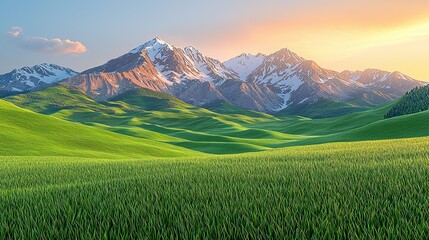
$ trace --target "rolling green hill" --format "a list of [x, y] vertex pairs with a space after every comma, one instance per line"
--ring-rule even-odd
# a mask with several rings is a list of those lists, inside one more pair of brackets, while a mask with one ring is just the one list
[[296, 106], [292, 106], [285, 109], [275, 114], [277, 116], [281, 116], [285, 117], [290, 116], [302, 116], [312, 118], [330, 118], [344, 115], [355, 112], [363, 111], [370, 109], [367, 107], [362, 107], [348, 103], [347, 103], [325, 99], [320, 99], [316, 103], [308, 104], [304, 103]]
[[[58, 85], [39, 91], [16, 95], [6, 98], [5, 100], [9, 101], [21, 107], [37, 112], [45, 114], [52, 114], [62, 110], [71, 109], [78, 111], [94, 112], [116, 114], [124, 111], [114, 106], [106, 106], [95, 101], [87, 96], [80, 90], [74, 87], [62, 85]], [[119, 106], [123, 108], [125, 106]]]
[[0, 152], [2, 156], [71, 156], [92, 157], [115, 158], [134, 158], [146, 156], [184, 156], [198, 154], [198, 153], [172, 145], [133, 137], [108, 131], [93, 127], [83, 125], [62, 120], [52, 116], [43, 115], [19, 108], [10, 103], [0, 100]]
[[[420, 123], [428, 114], [414, 115], [396, 120], [384, 120], [384, 115], [396, 102], [381, 107], [330, 118], [317, 118], [313, 119], [299, 116], [277, 117], [262, 113], [241, 109], [224, 102], [218, 102], [204, 108], [199, 108], [185, 103], [167, 94], [143, 89], [130, 90], [106, 102], [98, 102], [94, 101], [76, 89], [59, 85], [37, 92], [10, 97], [6, 99], [22, 107], [69, 121], [81, 123], [100, 129], [146, 141], [163, 143], [189, 149], [198, 152], [220, 154], [239, 153], [265, 150], [294, 145], [303, 145], [329, 142], [386, 139], [425, 136], [429, 135], [426, 126]], [[321, 116], [324, 112], [328, 114], [336, 109], [340, 111], [355, 107], [350, 105], [344, 106], [340, 103], [334, 102], [320, 102], [318, 107], [309, 108], [308, 113], [313, 112], [313, 116]]]
[[168, 94], [161, 92], [156, 92], [143, 88], [139, 88], [141, 89], [136, 89], [128, 91], [117, 96], [111, 99], [110, 98], [110, 102], [123, 102], [130, 105], [138, 107], [143, 110], [149, 111], [166, 109], [169, 108], [192, 107], [191, 105], [187, 104], [172, 96]]
[[251, 117], [264, 118], [273, 118], [270, 115], [262, 112], [253, 111], [240, 108], [226, 101], [218, 101], [213, 103], [207, 104], [202, 106], [202, 108], [205, 108], [217, 113], [223, 114], [236, 115], [238, 114], [247, 116]]
[[429, 111], [427, 111], [391, 119], [374, 121], [365, 125], [341, 132], [330, 134], [316, 138], [307, 139], [298, 143], [290, 144], [293, 145], [299, 145], [332, 142], [346, 142], [370, 140], [396, 139], [401, 138], [429, 136], [429, 124], [427, 121], [429, 118]]
[[236, 131], [245, 131], [250, 130], [242, 125], [257, 122], [266, 122], [277, 118], [266, 114], [243, 110], [233, 114], [222, 114], [187, 104], [167, 94], [142, 89], [129, 91], [107, 102], [94, 102], [81, 92], [72, 88], [57, 86], [37, 92], [10, 97], [6, 99], [24, 108], [47, 114], [67, 120], [82, 123], [114, 132], [141, 138], [173, 144], [208, 153], [236, 153], [269, 149], [268, 145], [273, 145], [279, 138], [275, 138], [263, 140], [252, 139], [223, 136], [223, 133], [230, 133]]

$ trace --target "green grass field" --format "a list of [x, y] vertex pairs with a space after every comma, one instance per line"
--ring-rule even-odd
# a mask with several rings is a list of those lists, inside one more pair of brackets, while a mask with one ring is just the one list
[[[384, 119], [384, 114], [396, 103], [368, 110], [330, 118], [314, 119], [296, 116], [275, 117], [267, 114], [241, 109], [222, 102], [208, 106], [211, 110], [196, 107], [185, 103], [169, 95], [147, 90], [137, 90], [125, 93], [105, 103], [99, 103], [94, 101], [75, 89], [62, 86], [57, 86], [33, 93], [16, 96], [6, 99], [21, 107], [58, 118], [91, 126], [96, 128], [134, 138], [138, 141], [154, 141], [167, 146], [175, 145], [181, 149], [185, 148], [191, 151], [212, 154], [225, 154], [254, 152], [290, 146], [336, 142], [429, 136], [429, 127], [426, 123], [425, 119], [429, 118], [429, 112], [423, 112], [420, 116], [412, 115], [403, 117], [399, 119]], [[318, 116], [325, 110], [330, 113], [335, 110], [327, 110], [328, 105], [333, 109], [342, 109], [338, 103], [324, 102], [321, 110], [317, 111]]]
[[0, 238], [40, 239], [65, 238], [145, 239], [176, 238], [261, 239], [321, 238], [362, 239], [392, 238], [423, 239], [429, 237], [429, 180], [429, 138], [414, 138], [399, 140], [337, 143], [286, 148], [267, 152], [194, 158], [122, 160], [109, 160], [63, 157], [1, 157], [0, 162], [0, 227]]
[[[384, 114], [396, 103], [335, 117], [313, 119], [295, 115], [275, 116], [237, 108], [222, 101], [199, 109], [165, 94], [142, 90], [128, 92], [107, 102], [95, 102], [75, 89], [58, 86], [28, 94], [14, 96], [0, 102], [0, 239], [163, 239], [167, 238], [202, 239], [393, 239], [425, 239], [429, 237], [429, 111], [384, 120]], [[324, 103], [325, 108], [316, 113], [320, 116], [329, 106], [347, 112], [354, 106], [342, 106], [337, 103]]]

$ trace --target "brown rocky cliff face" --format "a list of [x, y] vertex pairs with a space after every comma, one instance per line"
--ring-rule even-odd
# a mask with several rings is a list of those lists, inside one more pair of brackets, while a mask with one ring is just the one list
[[[133, 88], [146, 88], [155, 91], [164, 91], [170, 84], [160, 75], [155, 67], [147, 56], [148, 55], [142, 55], [140, 59], [142, 63], [139, 66], [124, 72], [95, 72], [96, 70], [87, 71], [77, 76], [67, 79], [63, 84], [74, 86], [79, 88], [92, 97], [98, 100], [104, 100], [117, 95]], [[110, 69], [112, 66], [107, 66], [103, 69]]]

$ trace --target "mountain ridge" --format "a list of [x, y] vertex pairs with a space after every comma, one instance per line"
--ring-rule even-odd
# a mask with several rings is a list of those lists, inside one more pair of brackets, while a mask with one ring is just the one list
[[11, 93], [19, 93], [28, 91], [49, 86], [56, 83], [73, 76], [75, 76], [79, 73], [69, 68], [68, 68], [53, 64], [44, 63], [38, 64], [31, 67], [26, 66], [21, 68], [15, 69], [7, 73], [0, 75], [0, 90]]
[[174, 46], [158, 38], [155, 38], [102, 65], [84, 71], [80, 74], [65, 79], [61, 84], [77, 87], [96, 100], [105, 100], [135, 88], [146, 88], [151, 90], [170, 94], [188, 103], [198, 106], [208, 105], [213, 102], [226, 101], [239, 107], [251, 110], [266, 112], [278, 112], [291, 106], [295, 107], [302, 106], [318, 102], [324, 99], [360, 105], [364, 107], [379, 105], [401, 97], [407, 91], [426, 84], [399, 72], [390, 72], [374, 69], [369, 69], [362, 71], [345, 71], [339, 72], [321, 67], [313, 60], [308, 60], [285, 48], [268, 55], [262, 54], [243, 54], [224, 62], [208, 57], [192, 46], [182, 48]]

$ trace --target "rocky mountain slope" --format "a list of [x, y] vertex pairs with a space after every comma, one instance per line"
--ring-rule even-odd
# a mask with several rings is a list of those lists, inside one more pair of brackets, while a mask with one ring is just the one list
[[391, 73], [379, 70], [375, 70], [369, 69], [362, 72], [358, 71], [354, 72], [350, 71], [338, 72], [320, 67], [316, 62], [305, 59], [287, 49], [283, 49], [266, 57], [259, 67], [256, 68], [246, 79], [246, 81], [266, 85], [277, 89], [277, 93], [284, 99], [283, 105], [275, 110], [281, 110], [289, 106], [294, 105], [313, 103], [323, 99], [328, 99], [338, 101], [357, 103], [361, 105], [376, 105], [386, 103], [392, 100], [400, 97], [407, 91], [417, 86], [421, 86], [427, 83], [412, 79], [412, 78], [397, 72]]
[[101, 66], [85, 71], [80, 75], [68, 79], [64, 84], [74, 86], [83, 90], [89, 95], [99, 100], [107, 99], [133, 88], [143, 87], [151, 90], [169, 93], [189, 103], [200, 106], [216, 101], [225, 100], [244, 108], [266, 111], [270, 111], [272, 107], [282, 105], [282, 99], [273, 90], [266, 86], [250, 82], [241, 81], [238, 73], [227, 67], [219, 61], [208, 57], [192, 47], [181, 48], [170, 45], [158, 38], [156, 38]]

